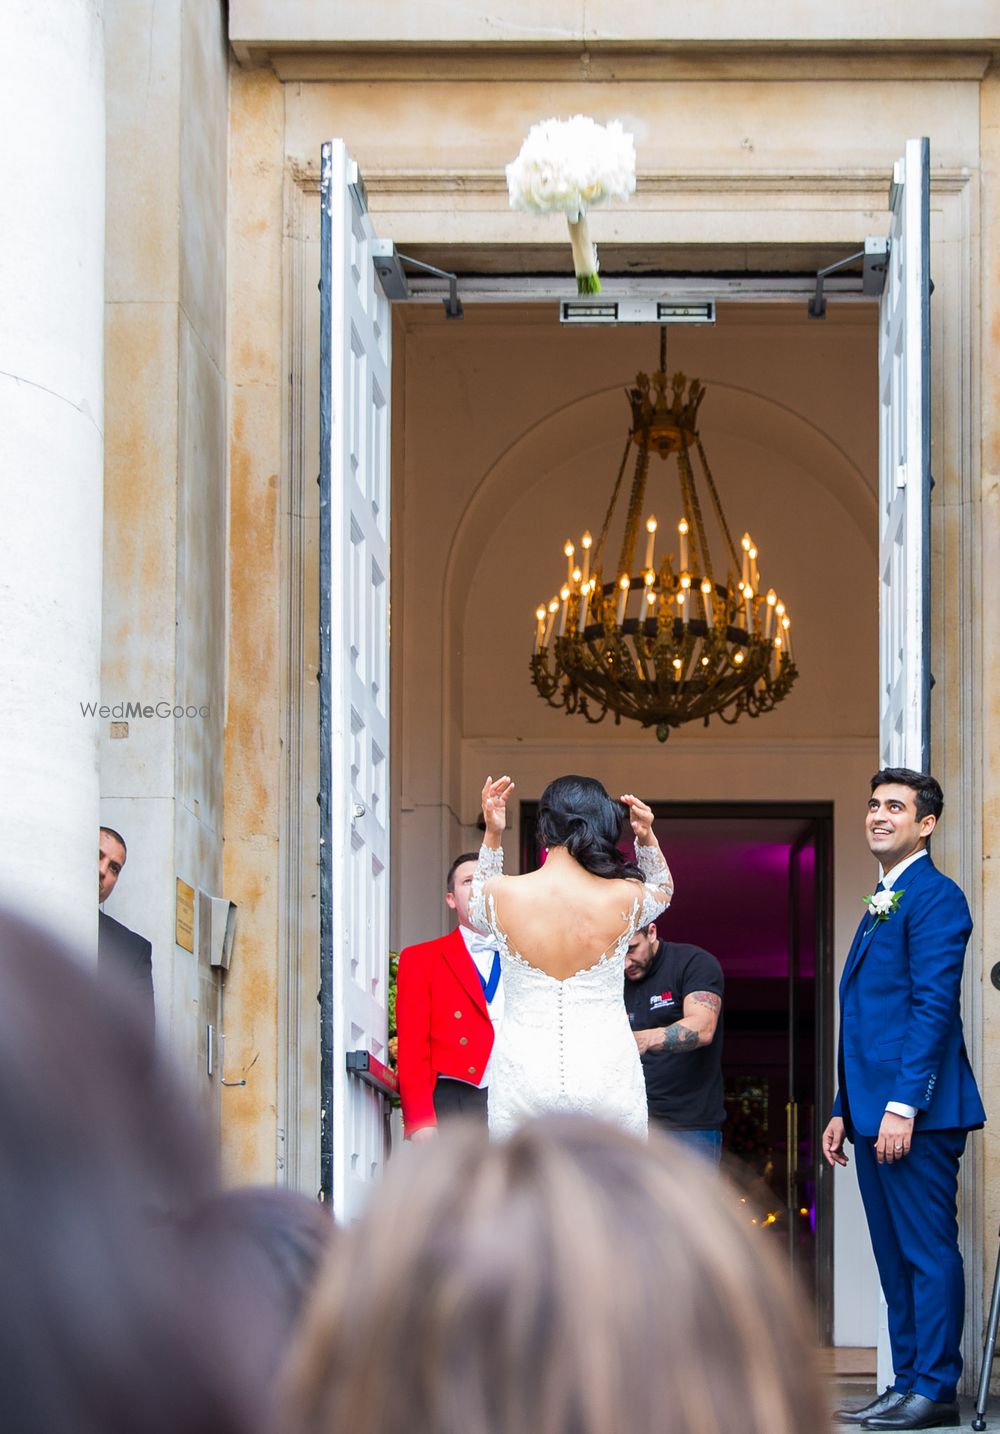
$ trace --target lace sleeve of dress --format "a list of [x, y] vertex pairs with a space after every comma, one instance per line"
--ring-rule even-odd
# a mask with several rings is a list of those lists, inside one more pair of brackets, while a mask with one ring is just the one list
[[486, 934], [492, 934], [486, 906], [485, 885], [493, 877], [503, 874], [503, 847], [495, 850], [483, 845], [480, 850], [472, 881], [469, 910], [470, 922], [475, 929]]
[[643, 875], [644, 882], [642, 907], [636, 928], [641, 929], [649, 925], [671, 902], [674, 886], [669, 868], [658, 846], [639, 846], [637, 842], [635, 847], [637, 863]]

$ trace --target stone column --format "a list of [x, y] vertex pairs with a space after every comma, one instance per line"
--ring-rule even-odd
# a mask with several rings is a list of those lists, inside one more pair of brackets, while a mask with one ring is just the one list
[[0, 78], [8, 121], [0, 137], [0, 192], [5, 196], [0, 291], [0, 613], [3, 659], [0, 671], [0, 783], [7, 831], [0, 871], [0, 900], [93, 953], [96, 949], [98, 788], [97, 723], [80, 705], [99, 701], [100, 682], [105, 174], [104, 38], [99, 0], [61, 0], [57, 7], [30, 0], [7, 0], [0, 18]]

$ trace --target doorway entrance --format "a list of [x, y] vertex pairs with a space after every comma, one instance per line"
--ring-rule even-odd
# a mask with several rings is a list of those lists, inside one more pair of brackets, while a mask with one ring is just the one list
[[[832, 1342], [832, 1174], [821, 1157], [820, 1140], [832, 1100], [833, 906], [832, 857], [833, 808], [830, 802], [653, 803], [656, 835], [670, 863], [676, 886], [674, 901], [657, 923], [661, 939], [704, 947], [721, 961], [726, 983], [723, 1011], [723, 1065], [727, 1118], [723, 1133], [724, 1166], [743, 1193], [749, 1219], [764, 1240], [777, 1245], [815, 1311], [817, 1336], [823, 1344]], [[541, 857], [535, 833], [537, 802], [521, 803], [521, 871], [537, 868]]]

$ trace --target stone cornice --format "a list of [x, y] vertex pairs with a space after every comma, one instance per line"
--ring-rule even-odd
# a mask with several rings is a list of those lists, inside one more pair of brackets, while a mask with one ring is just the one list
[[784, 48], [779, 52], [743, 48], [682, 50], [672, 48], [606, 51], [595, 46], [582, 56], [555, 49], [549, 51], [500, 49], [356, 49], [335, 46], [288, 50], [279, 45], [237, 49], [238, 58], [247, 66], [269, 64], [283, 82], [429, 83], [550, 82], [580, 83], [747, 82], [875, 80], [980, 81], [996, 53], [991, 49], [951, 52], [920, 48], [904, 51], [874, 47], [863, 50], [821, 50]]
[[[632, 206], [641, 205], [644, 197], [703, 192], [756, 194], [791, 193], [813, 193], [820, 187], [824, 193], [870, 194], [881, 200], [887, 194], [888, 180], [885, 167], [839, 171], [815, 170], [794, 171], [786, 170], [763, 171], [703, 170], [691, 173], [643, 170], [638, 173], [637, 194]], [[371, 196], [425, 194], [503, 196], [506, 209], [506, 177], [501, 169], [487, 168], [459, 170], [373, 167], [364, 169], [365, 188]], [[932, 174], [932, 192], [947, 193], [959, 192], [969, 183], [970, 171], [966, 169], [935, 169]], [[292, 180], [307, 192], [320, 189], [320, 168], [318, 163], [293, 158], [289, 163]]]
[[573, 66], [615, 63], [629, 55], [655, 60], [660, 55], [760, 53], [783, 60], [792, 52], [849, 57], [925, 52], [931, 58], [958, 52], [994, 53], [1000, 45], [994, 0], [907, 0], [906, 4], [842, 0], [835, 6], [802, 5], [801, 0], [774, 0], [766, 5], [748, 5], [745, 0], [716, 0], [710, 5], [693, 6], [685, 0], [561, 0], [505, 0], [501, 7], [488, 0], [427, 0], [366, 6], [347, 0], [229, 0], [229, 38], [241, 64], [265, 63], [280, 55], [350, 55], [350, 63], [368, 56], [422, 55], [421, 68], [436, 52], [454, 58], [514, 55], [518, 79], [528, 56], [568, 56]]

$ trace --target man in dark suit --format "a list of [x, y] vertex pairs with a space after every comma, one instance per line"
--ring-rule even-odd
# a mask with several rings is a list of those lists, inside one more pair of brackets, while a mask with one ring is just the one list
[[965, 1048], [960, 1011], [962, 971], [972, 920], [961, 888], [934, 867], [926, 847], [944, 805], [941, 788], [934, 778], [902, 768], [880, 770], [872, 779], [866, 826], [869, 847], [881, 864], [882, 878], [855, 935], [840, 983], [839, 1091], [822, 1142], [828, 1163], [845, 1165], [844, 1138], [854, 1143], [858, 1180], [888, 1313], [895, 1383], [863, 1408], [838, 1410], [838, 1420], [870, 1430], [907, 1430], [959, 1426], [957, 1384], [962, 1368], [960, 1348], [964, 1314], [964, 1276], [956, 1220], [958, 1170], [968, 1131], [983, 1126], [985, 1114]]
[[[99, 914], [98, 955], [98, 970], [102, 977], [110, 977], [130, 991], [148, 1023], [151, 1035], [154, 1027], [154, 998], [152, 972], [152, 950], [150, 942], [101, 910]], [[127, 849], [123, 837], [113, 829], [101, 826], [99, 834], [99, 904], [103, 904], [114, 888], [127, 859]]]
[[402, 950], [397, 973], [396, 1020], [398, 1043], [397, 1063], [405, 1134], [410, 1139], [423, 1139], [436, 1134], [437, 1122], [461, 1115], [486, 1122], [488, 1069], [494, 1040], [494, 1022], [501, 1018], [503, 997], [499, 955], [491, 939], [473, 930], [468, 919], [471, 884], [477, 861], [476, 853], [464, 853], [455, 859], [447, 875], [446, 903], [458, 915], [460, 926], [449, 935]]

